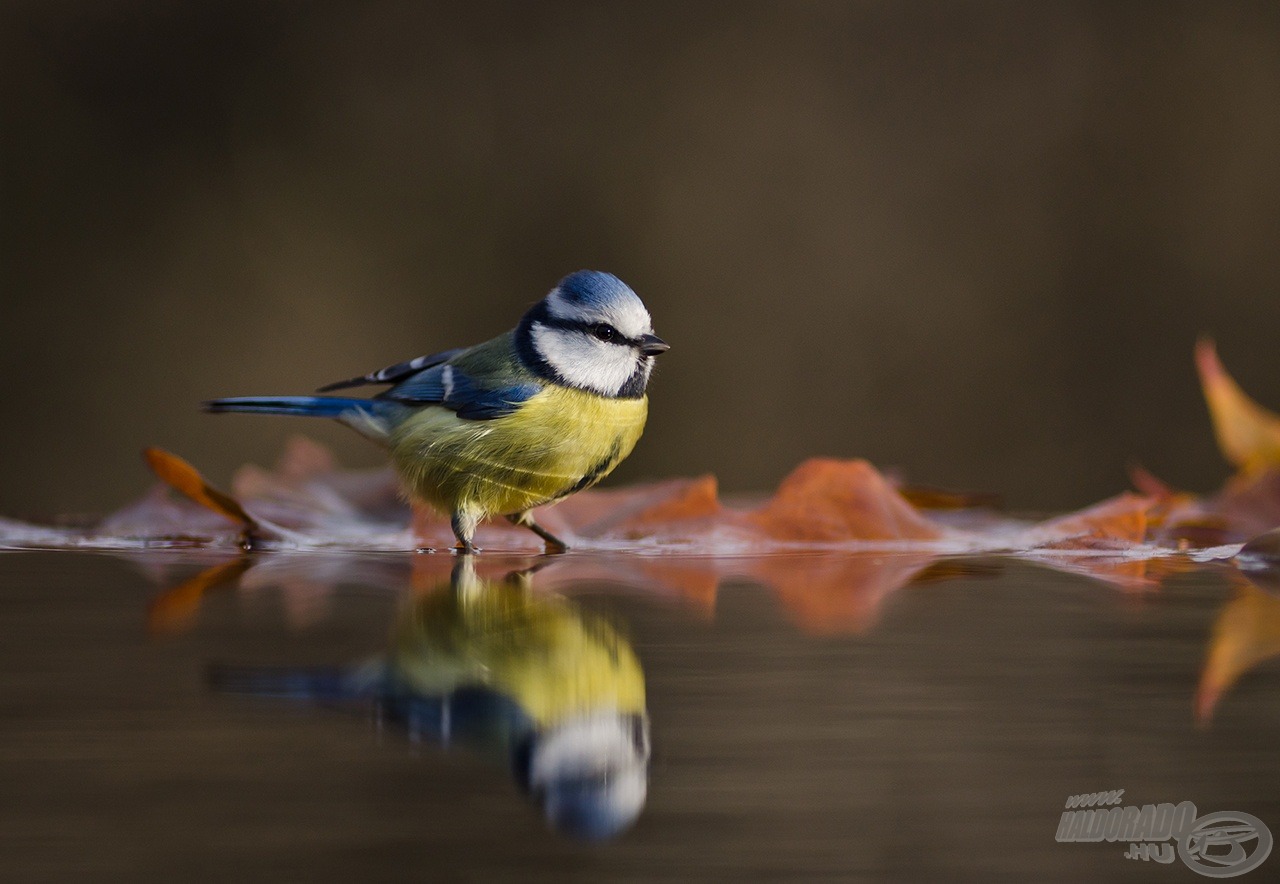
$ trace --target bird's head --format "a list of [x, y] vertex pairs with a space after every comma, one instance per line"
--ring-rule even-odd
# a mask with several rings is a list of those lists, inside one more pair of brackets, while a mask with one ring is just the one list
[[516, 343], [522, 359], [538, 374], [556, 383], [615, 398], [638, 398], [644, 394], [655, 357], [670, 347], [653, 333], [651, 318], [641, 299], [621, 280], [609, 273], [583, 270], [564, 277], [546, 297], [527, 312], [516, 331]]

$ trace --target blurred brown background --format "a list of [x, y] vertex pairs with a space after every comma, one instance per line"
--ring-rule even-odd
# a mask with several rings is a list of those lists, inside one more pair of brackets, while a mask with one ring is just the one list
[[1002, 491], [1016, 507], [1066, 508], [1121, 490], [1131, 458], [1184, 487], [1211, 488], [1224, 474], [1196, 388], [1190, 350], [1198, 332], [1214, 333], [1227, 366], [1264, 404], [1280, 405], [1280, 5], [1259, 3], [249, 3], [38, 2], [7, 3], [0, 28], [3, 176], [0, 341], [0, 513], [24, 516], [111, 509], [148, 484], [137, 450], [158, 443], [186, 456], [221, 482], [243, 461], [271, 462], [288, 433], [305, 430], [337, 446], [347, 463], [377, 464], [380, 452], [335, 425], [276, 418], [202, 416], [197, 403], [215, 395], [306, 392], [325, 382], [503, 331], [563, 274], [585, 266], [616, 271], [643, 296], [674, 350], [660, 361], [647, 436], [614, 481], [715, 471], [727, 490], [767, 489], [805, 455], [865, 456], [921, 482]]

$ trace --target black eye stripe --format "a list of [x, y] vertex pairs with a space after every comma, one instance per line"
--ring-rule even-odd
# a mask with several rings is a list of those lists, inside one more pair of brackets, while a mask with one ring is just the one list
[[545, 326], [557, 329], [580, 332], [600, 340], [597, 330], [602, 327], [607, 327], [613, 330], [613, 337], [608, 343], [633, 347], [641, 346], [641, 341], [625, 337], [621, 332], [606, 323], [591, 323], [579, 320], [571, 320], [553, 317], [538, 320]]

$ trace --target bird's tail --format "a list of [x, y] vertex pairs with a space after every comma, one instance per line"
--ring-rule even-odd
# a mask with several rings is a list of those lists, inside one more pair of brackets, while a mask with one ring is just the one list
[[203, 403], [204, 410], [211, 413], [236, 412], [277, 414], [337, 418], [352, 410], [361, 409], [372, 411], [376, 403], [370, 400], [353, 398], [310, 396], [253, 396], [216, 399]]
[[374, 440], [385, 441], [395, 414], [403, 408], [396, 403], [373, 399], [315, 396], [253, 396], [215, 399], [203, 403], [204, 411], [211, 413], [234, 412], [319, 417], [336, 419]]

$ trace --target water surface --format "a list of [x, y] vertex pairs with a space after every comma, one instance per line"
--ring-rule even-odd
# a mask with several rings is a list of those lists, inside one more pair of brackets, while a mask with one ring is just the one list
[[[1178, 575], [1142, 592], [1017, 562], [988, 560], [921, 572], [920, 564], [890, 557], [780, 557], [770, 567], [797, 580], [716, 580], [707, 573], [760, 573], [760, 563], [687, 560], [660, 574], [631, 557], [595, 556], [573, 581], [557, 578], [557, 560], [528, 578], [527, 601], [537, 613], [556, 605], [556, 635], [615, 638], [641, 667], [651, 747], [646, 800], [636, 823], [614, 839], [587, 843], [553, 830], [521, 785], [502, 744], [456, 738], [445, 749], [427, 720], [415, 735], [374, 702], [314, 703], [225, 692], [209, 682], [218, 667], [348, 667], [385, 659], [401, 625], [432, 592], [447, 592], [451, 557], [263, 555], [204, 581], [192, 579], [229, 559], [162, 550], [129, 558], [70, 552], [0, 553], [0, 597], [5, 639], [0, 646], [0, 779], [5, 797], [0, 866], [9, 880], [738, 880], [742, 879], [1199, 881], [1185, 866], [1127, 861], [1122, 844], [1055, 842], [1067, 795], [1124, 788], [1126, 805], [1193, 800], [1200, 809], [1248, 811], [1280, 831], [1280, 660], [1268, 653], [1277, 601], [1220, 566]], [[1197, 721], [1196, 693], [1210, 652], [1249, 644], [1242, 673]], [[540, 560], [482, 561], [482, 576], [494, 579]], [[464, 654], [475, 634], [454, 624], [449, 639]], [[1278, 867], [1276, 857], [1243, 880], [1263, 880]]]

